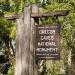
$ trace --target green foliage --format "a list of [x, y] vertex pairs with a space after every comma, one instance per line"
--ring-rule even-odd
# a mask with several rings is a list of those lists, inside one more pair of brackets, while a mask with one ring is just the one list
[[0, 11], [3, 12], [5, 13], [3, 14], [11, 14], [9, 13], [14, 14], [18, 14], [22, 13], [24, 5], [24, 1], [22, 0], [17, 1], [15, 0], [6, 0], [5, 2], [1, 2], [0, 5], [0, 9], [1, 7]]
[[7, 20], [3, 18], [0, 18], [0, 35], [2, 38], [6, 35], [9, 35], [9, 24]]
[[15, 71], [14, 65], [14, 64], [10, 66], [8, 72], [8, 74], [6, 75], [14, 75], [14, 69]]
[[[75, 0], [48, 0], [45, 2], [44, 2], [45, 0], [37, 0], [39, 1], [35, 0], [8, 0], [5, 2], [0, 3], [0, 18], [1, 16], [0, 21], [0, 50], [3, 43], [3, 39], [4, 39], [8, 36], [13, 39], [15, 38], [16, 28], [15, 22], [13, 21], [9, 21], [4, 18], [3, 19], [4, 14], [18, 14], [22, 13], [24, 9], [24, 5], [27, 3], [37, 3], [41, 4], [44, 11], [45, 12], [50, 12], [50, 13], [55, 11], [58, 10], [70, 10], [70, 12], [67, 16], [63, 17], [59, 17], [58, 20], [60, 22], [61, 28], [61, 34], [60, 32], [61, 38], [61, 47], [66, 50], [64, 57], [65, 56], [66, 56], [63, 60], [66, 67], [68, 63], [67, 62], [67, 55], [68, 57], [67, 51], [69, 51], [69, 48], [72, 49], [72, 52], [75, 53], [75, 35], [74, 37], [75, 29]], [[59, 63], [62, 63], [60, 62], [55, 62], [53, 63], [52, 63], [50, 67], [46, 70], [46, 74], [48, 75], [52, 74], [50, 75], [57, 75], [59, 73], [59, 69], [60, 67]], [[40, 24], [52, 24], [53, 22], [51, 18], [50, 17], [48, 18], [41, 18], [40, 20]], [[9, 68], [8, 75], [15, 75], [13, 74], [14, 72], [14, 67], [13, 65]]]
[[54, 3], [44, 6], [45, 9], [44, 12], [51, 12], [59, 10], [72, 10], [74, 8], [70, 5], [72, 4], [64, 3]]
[[[9, 36], [9, 39], [11, 37], [13, 38], [15, 36], [15, 33], [16, 31], [14, 27], [15, 27], [15, 24], [10, 21], [8, 21], [6, 19], [2, 17], [0, 18], [0, 35], [1, 37], [0, 37], [1, 39], [5, 38], [6, 36]], [[13, 31], [14, 30], [14, 31]], [[14, 33], [13, 33], [14, 32]]]
[[12, 27], [10, 29], [10, 33], [9, 37], [13, 39], [15, 39], [16, 35], [16, 27], [15, 22], [13, 22], [11, 23]]

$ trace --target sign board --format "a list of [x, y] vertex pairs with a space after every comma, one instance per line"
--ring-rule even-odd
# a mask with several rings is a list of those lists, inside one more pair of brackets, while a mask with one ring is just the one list
[[35, 55], [37, 59], [46, 59], [53, 60], [61, 58], [60, 57], [60, 25], [37, 25], [35, 26], [36, 30], [35, 43]]

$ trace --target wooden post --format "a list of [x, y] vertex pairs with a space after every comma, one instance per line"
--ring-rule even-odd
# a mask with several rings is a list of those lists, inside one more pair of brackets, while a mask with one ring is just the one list
[[21, 75], [22, 69], [22, 58], [21, 47], [21, 43], [22, 37], [21, 39], [22, 31], [21, 33], [22, 29], [21, 28], [23, 25], [22, 17], [18, 18], [20, 19], [16, 19], [16, 25], [17, 23], [16, 30], [16, 62], [15, 71], [15, 75]]
[[28, 5], [26, 5], [24, 10], [24, 14], [22, 15], [23, 16], [18, 19], [17, 19], [16, 23], [17, 21], [17, 25], [16, 38], [16, 46], [17, 44], [16, 49], [16, 64], [15, 75], [29, 75], [29, 70], [30, 64], [29, 66], [30, 62], [30, 34], [31, 36], [30, 31], [31, 30], [30, 26], [31, 28], [30, 23], [30, 6]]
[[[16, 62], [15, 75], [38, 75], [37, 66], [35, 63], [34, 48], [35, 50], [34, 43], [34, 26], [35, 22], [36, 24], [38, 23], [34, 21], [36, 20], [32, 18], [30, 18], [30, 7], [28, 4], [25, 8], [24, 13], [20, 18], [16, 20], [17, 25], [16, 29], [17, 27], [16, 36]], [[38, 11], [38, 7], [36, 5], [32, 5], [32, 13], [37, 13]]]
[[[36, 58], [35, 58], [35, 47], [34, 47], [34, 60], [32, 62], [34, 61], [34, 75], [38, 75], [38, 65], [36, 64]], [[34, 29], [34, 25], [37, 25], [39, 23], [39, 19], [38, 18], [31, 18], [31, 24], [33, 26]], [[35, 13], [38, 13], [39, 9], [38, 6], [35, 4], [32, 5], [32, 13], [36, 14]], [[33, 29], [33, 32], [35, 32], [35, 30]], [[34, 41], [35, 42], [35, 40]], [[35, 33], [34, 34], [35, 34]], [[35, 35], [34, 35], [35, 36]], [[33, 39], [34, 39], [34, 38]]]
[[31, 32], [30, 37], [30, 64], [29, 71], [29, 75], [34, 75], [34, 21], [31, 17], [31, 25], [30, 34]]
[[[34, 20], [31, 16], [30, 23], [31, 21], [31, 25], [30, 28], [31, 26], [30, 33], [30, 64], [29, 71], [29, 75], [34, 75], [34, 49], [35, 51], [34, 44], [34, 23], [35, 25]], [[33, 11], [33, 6], [32, 4], [31, 11], [32, 13]], [[34, 9], [35, 9], [35, 8], [34, 7]]]

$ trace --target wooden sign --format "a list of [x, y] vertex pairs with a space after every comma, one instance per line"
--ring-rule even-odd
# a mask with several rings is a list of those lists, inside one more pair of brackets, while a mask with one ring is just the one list
[[48, 25], [36, 25], [36, 31], [35, 44], [35, 55], [37, 59], [49, 59], [53, 60], [61, 58], [60, 57], [60, 25], [50, 25], [52, 26]]

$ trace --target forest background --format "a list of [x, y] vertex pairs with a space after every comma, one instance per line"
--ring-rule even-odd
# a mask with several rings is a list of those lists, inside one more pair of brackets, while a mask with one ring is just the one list
[[[55, 61], [51, 63], [48, 61], [42, 61], [43, 63], [40, 67], [40, 69], [42, 65], [43, 67], [43, 71], [39, 73], [41, 74], [39, 75], [51, 75], [49, 74], [54, 75], [63, 74], [67, 74], [69, 73], [69, 69], [71, 69], [73, 68], [74, 71], [75, 65], [75, 0], [0, 0], [0, 69], [3, 65], [3, 64], [7, 62], [7, 60], [10, 64], [9, 70], [7, 72], [8, 74], [6, 75], [14, 75], [15, 61], [16, 45], [15, 36], [16, 38], [16, 24], [15, 20], [9, 20], [5, 17], [9, 16], [21, 14], [23, 13], [25, 4], [27, 4], [27, 3], [31, 5], [34, 3], [36, 4], [36, 3], [40, 5], [40, 7], [42, 7], [44, 13], [47, 12], [53, 12], [59, 10], [68, 10], [70, 11], [68, 15], [64, 17], [63, 16], [58, 18], [59, 23], [60, 21], [61, 29], [61, 48], [62, 50], [61, 55], [61, 59], [63, 60], [59, 61]], [[46, 19], [48, 20], [40, 19], [40, 21], [44, 24], [48, 24], [53, 23], [52, 19], [50, 18]], [[46, 66], [46, 70], [44, 72], [44, 70]], [[59, 67], [61, 67], [61, 70], [59, 70]], [[51, 66], [49, 65], [52, 64]]]

